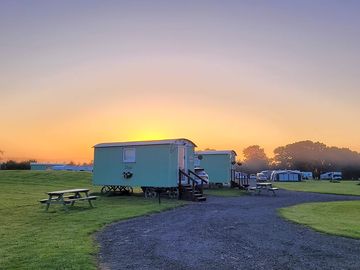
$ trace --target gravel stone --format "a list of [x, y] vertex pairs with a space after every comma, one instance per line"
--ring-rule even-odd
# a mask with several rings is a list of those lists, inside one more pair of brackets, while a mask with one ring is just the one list
[[187, 206], [156, 214], [132, 219], [112, 224], [97, 234], [96, 238], [100, 245], [100, 251], [98, 257], [100, 269], [241, 269], [255, 269], [259, 270], [280, 269], [337, 269], [360, 269], [360, 240], [328, 235], [317, 232], [304, 226], [287, 221], [278, 216], [277, 209], [301, 203], [346, 200], [360, 200], [358, 196], [346, 196], [278, 190], [276, 197], [267, 194], [236, 197], [222, 197], [208, 196], [206, 202], [200, 203], [192, 203]]

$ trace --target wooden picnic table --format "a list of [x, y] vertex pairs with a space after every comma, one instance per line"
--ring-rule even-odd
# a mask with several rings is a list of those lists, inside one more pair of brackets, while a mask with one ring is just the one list
[[268, 182], [257, 182], [256, 185], [257, 187], [264, 188], [272, 187], [272, 183]]
[[265, 191], [271, 192], [269, 191], [273, 192], [273, 195], [276, 196], [276, 195], [275, 191], [279, 189], [275, 187], [272, 187], [272, 183], [268, 182], [258, 182], [257, 181], [256, 186], [255, 190], [257, 191], [257, 194], [260, 194], [262, 190], [267, 190]]
[[[71, 204], [72, 207], [77, 201], [85, 201], [87, 200], [91, 208], [93, 206], [91, 202], [91, 201], [96, 199], [98, 197], [96, 196], [89, 196], [88, 191], [89, 193], [89, 189], [70, 189], [66, 190], [63, 190], [47, 192], [48, 196], [50, 196], [46, 199], [40, 200], [40, 203], [42, 203], [46, 204], [46, 211], [48, 210], [51, 204], [62, 204], [67, 211], [67, 204]], [[70, 194], [71, 195], [66, 195], [66, 194]]]

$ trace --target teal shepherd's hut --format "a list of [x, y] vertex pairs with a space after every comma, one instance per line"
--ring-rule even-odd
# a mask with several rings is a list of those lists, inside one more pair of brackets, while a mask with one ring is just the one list
[[[197, 146], [190, 140], [181, 138], [181, 139], [158, 140], [146, 141], [103, 143], [98, 144], [94, 146], [94, 157], [93, 180], [94, 185], [103, 186], [102, 192], [116, 191], [125, 192], [132, 192], [134, 187], [140, 187], [144, 192], [146, 197], [154, 197], [161, 192], [166, 192], [171, 197], [181, 197], [187, 188], [195, 194], [197, 182], [193, 180], [199, 176], [194, 175], [190, 176], [193, 172], [194, 168], [194, 148]], [[195, 196], [191, 196], [193, 200]]]
[[209, 177], [209, 182], [211, 186], [222, 186], [223, 184], [227, 184], [235, 180], [235, 170], [234, 170], [236, 162], [236, 152], [232, 150], [214, 151], [197, 151], [195, 154], [195, 165], [204, 169]]

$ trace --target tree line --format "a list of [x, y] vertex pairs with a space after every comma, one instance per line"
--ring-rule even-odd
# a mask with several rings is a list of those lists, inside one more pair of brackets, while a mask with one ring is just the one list
[[[244, 159], [240, 162], [242, 163], [241, 170], [247, 173], [256, 173], [265, 170], [286, 169], [293, 170], [308, 171], [313, 173], [314, 177], [319, 177], [321, 173], [332, 171], [342, 171], [344, 179], [358, 179], [360, 176], [360, 153], [353, 151], [348, 148], [331, 147], [319, 142], [315, 142], [308, 140], [293, 143], [278, 147], [274, 149], [274, 157], [270, 159], [259, 145], [253, 145], [245, 148], [243, 151]], [[18, 162], [11, 160], [1, 163], [1, 159], [4, 152], [0, 150], [0, 169], [15, 170], [30, 169], [30, 162], [35, 162], [35, 160], [22, 161]], [[93, 164], [91, 162], [81, 164], [86, 165]], [[76, 165], [72, 161], [70, 165]]]
[[3, 163], [0, 163], [0, 169], [3, 170], [30, 170], [30, 164], [31, 162], [35, 162], [34, 160], [20, 161], [18, 162], [13, 160], [9, 160]]
[[[1, 159], [0, 162], [0, 170], [30, 170], [31, 168], [30, 163], [36, 163], [36, 160], [31, 160], [19, 161], [9, 160], [5, 162], [1, 163]], [[69, 163], [63, 163], [65, 164], [73, 166], [92, 166], [93, 164], [93, 162], [92, 161], [87, 163], [86, 162], [82, 163], [76, 163], [72, 161]]]
[[344, 179], [358, 179], [360, 176], [360, 153], [346, 148], [331, 147], [319, 142], [315, 142], [308, 140], [306, 140], [278, 147], [274, 149], [274, 157], [270, 158], [267, 156], [263, 148], [258, 145], [253, 145], [248, 147], [243, 150], [244, 159], [242, 162], [242, 170], [248, 173], [255, 173], [263, 170], [272, 169], [284, 169], [306, 171], [312, 172], [315, 177], [319, 177], [321, 173], [332, 171], [342, 171]]

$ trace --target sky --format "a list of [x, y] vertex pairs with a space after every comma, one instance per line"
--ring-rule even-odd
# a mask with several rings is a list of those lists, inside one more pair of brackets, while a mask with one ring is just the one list
[[2, 0], [0, 6], [0, 150], [4, 151], [2, 158], [35, 159], [42, 161], [67, 161], [86, 162], [93, 159], [93, 144], [104, 142], [176, 138], [188, 138], [195, 142], [199, 149], [233, 149], [240, 153], [246, 146], [258, 144], [270, 155], [275, 147], [306, 139], [360, 151], [360, 126], [358, 122], [360, 111], [360, 1], [342, 0], [202, 1], [10, 1]]

